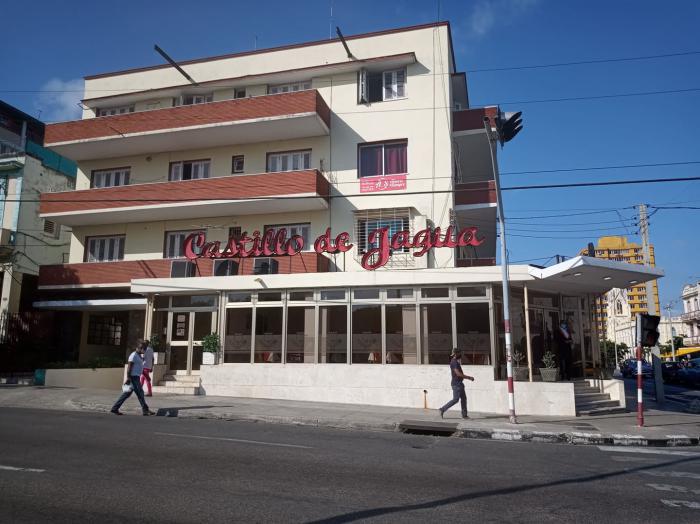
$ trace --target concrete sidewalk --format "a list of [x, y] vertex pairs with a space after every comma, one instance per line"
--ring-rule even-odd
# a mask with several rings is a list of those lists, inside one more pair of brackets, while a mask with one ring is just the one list
[[[506, 416], [496, 414], [472, 413], [469, 420], [461, 420], [458, 407], [446, 413], [443, 421], [436, 410], [382, 407], [374, 406], [206, 396], [157, 395], [147, 399], [150, 407], [160, 416], [190, 418], [217, 419], [317, 426], [344, 429], [356, 429], [380, 431], [407, 431], [440, 433], [459, 437], [519, 441], [554, 442], [558, 443], [651, 446], [698, 446], [700, 434], [700, 415], [651, 409], [645, 412], [645, 428], [637, 428], [635, 412], [593, 417], [562, 418], [552, 417], [520, 416], [517, 425], [511, 425]], [[119, 391], [90, 389], [0, 385], [0, 407], [102, 412], [107, 413], [119, 395]], [[140, 409], [136, 397], [131, 397], [122, 408], [127, 415], [140, 415]]]

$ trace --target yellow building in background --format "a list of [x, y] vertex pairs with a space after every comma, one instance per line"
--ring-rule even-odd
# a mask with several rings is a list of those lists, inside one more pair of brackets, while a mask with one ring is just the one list
[[[642, 245], [634, 242], [629, 242], [625, 236], [606, 236], [599, 238], [595, 250], [595, 257], [634, 264], [644, 264], [644, 255]], [[645, 283], [627, 288], [625, 292], [631, 316], [633, 319], [637, 313], [647, 313], [649, 309], [648, 304], [647, 289]], [[607, 339], [607, 320], [610, 313], [608, 295], [615, 292], [614, 290], [596, 299], [595, 316], [601, 339]], [[651, 282], [653, 293], [653, 300], [655, 301], [657, 315], [660, 311], [659, 298], [657, 280]], [[654, 247], [650, 244], [649, 249], [651, 266], [655, 266], [655, 254]], [[582, 249], [580, 255], [588, 255], [588, 249]]]

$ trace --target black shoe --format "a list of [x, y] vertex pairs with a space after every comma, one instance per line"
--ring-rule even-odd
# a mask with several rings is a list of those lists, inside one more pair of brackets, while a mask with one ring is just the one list
[[117, 410], [110, 410], [111, 413], [115, 415], [124, 415], [123, 413]]
[[469, 419], [471, 418], [467, 415], [462, 415], [462, 419]]
[[441, 419], [444, 419], [444, 413], [442, 409], [440, 407], [438, 410], [440, 414]]

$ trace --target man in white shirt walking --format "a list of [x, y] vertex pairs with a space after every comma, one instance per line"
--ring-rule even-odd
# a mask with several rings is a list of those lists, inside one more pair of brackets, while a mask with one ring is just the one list
[[143, 369], [143, 354], [148, 343], [142, 341], [138, 345], [136, 350], [129, 355], [128, 360], [127, 379], [123, 385], [131, 385], [130, 389], [125, 390], [111, 409], [111, 413], [118, 415], [124, 415], [119, 409], [126, 400], [135, 392], [141, 405], [144, 416], [155, 415], [149, 408], [145, 401], [143, 391], [141, 387], [140, 379]]
[[150, 343], [146, 342], [147, 346], [144, 353], [143, 358], [143, 370], [140, 379], [140, 383], [143, 389], [144, 381], [147, 385], [147, 392], [144, 396], [152, 396], [152, 386], [150, 374], [153, 370], [154, 366], [154, 352], [152, 347]]

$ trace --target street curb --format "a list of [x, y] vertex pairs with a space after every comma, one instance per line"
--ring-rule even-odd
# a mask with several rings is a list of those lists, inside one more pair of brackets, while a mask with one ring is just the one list
[[459, 428], [454, 436], [469, 439], [481, 439], [507, 441], [555, 443], [577, 445], [597, 445], [643, 447], [684, 447], [700, 445], [700, 438], [683, 435], [669, 435], [665, 438], [652, 438], [636, 435], [613, 434], [609, 435], [598, 433], [570, 432], [551, 432], [505, 429]]

